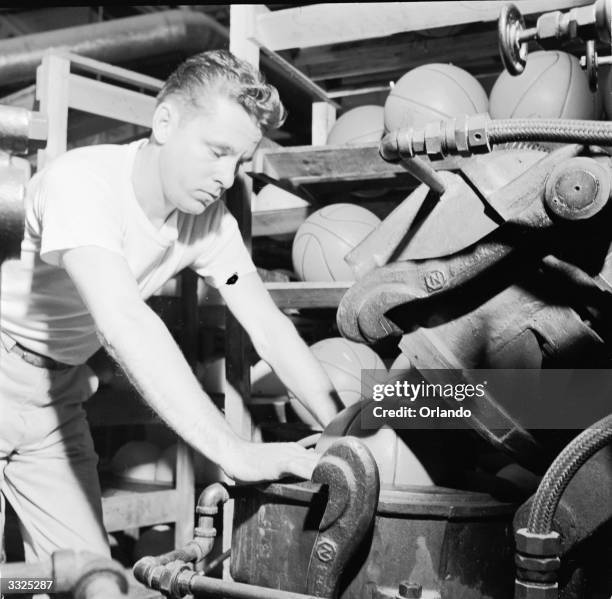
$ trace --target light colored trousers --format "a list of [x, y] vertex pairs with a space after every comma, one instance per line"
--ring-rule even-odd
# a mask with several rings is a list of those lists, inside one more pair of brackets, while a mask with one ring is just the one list
[[0, 332], [0, 504], [0, 542], [3, 534], [4, 499], [9, 502], [19, 518], [23, 538], [26, 561], [35, 561], [48, 558], [56, 549], [86, 550], [109, 556], [107, 537], [102, 524], [102, 513], [96, 455], [82, 403], [95, 392], [96, 380], [88, 366], [84, 365], [57, 370], [49, 370], [30, 365], [17, 355], [8, 351], [14, 342]]

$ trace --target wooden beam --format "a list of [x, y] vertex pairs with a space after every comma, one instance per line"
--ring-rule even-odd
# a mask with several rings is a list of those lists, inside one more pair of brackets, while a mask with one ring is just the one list
[[69, 106], [75, 109], [146, 127], [150, 127], [152, 117], [155, 107], [155, 98], [130, 90], [113, 85], [77, 75], [71, 74], [69, 78]]
[[325, 90], [315, 83], [292, 64], [276, 53], [264, 47], [260, 47], [261, 54], [260, 57], [261, 66], [274, 72], [297, 89], [299, 93], [315, 101], [325, 102], [330, 104], [336, 108], [340, 106], [328, 97]]
[[497, 30], [453, 35], [452, 39], [446, 38], [425, 39], [411, 34], [401, 35], [385, 40], [377, 40], [377, 44], [365, 43], [302, 50], [295, 59], [293, 63], [314, 81], [362, 75], [378, 74], [390, 71], [398, 71], [405, 72], [420, 65], [435, 62], [447, 62], [451, 60], [457, 67], [475, 58], [498, 57], [498, 47]]
[[177, 521], [178, 505], [178, 497], [175, 489], [156, 489], [149, 485], [129, 485], [130, 488], [109, 488], [102, 491], [103, 520], [105, 529], [110, 532], [145, 526], [149, 526], [165, 522], [173, 522]]
[[163, 85], [164, 81], [137, 72], [69, 52], [54, 51], [53, 54], [70, 60], [71, 68], [76, 67], [96, 75], [101, 75], [122, 83], [126, 83], [136, 87], [156, 92], [160, 90]]
[[308, 216], [309, 210], [307, 205], [302, 207], [260, 211], [253, 212], [252, 233], [253, 237], [281, 235], [295, 232]]
[[[442, 1], [438, 2], [398, 2], [331, 4], [318, 4], [274, 11], [257, 16], [255, 38], [259, 43], [275, 51], [292, 48], [301, 48], [388, 36], [396, 33], [478, 22], [497, 21], [502, 4], [497, 0], [485, 0], [477, 2]], [[515, 0], [514, 4], [525, 15], [554, 10], [561, 10], [592, 3], [592, 0]]]
[[[324, 308], [337, 307], [341, 298], [353, 282], [265, 282], [264, 285], [279, 308]], [[212, 306], [225, 305], [218, 291], [210, 289], [204, 305], [208, 308]]]
[[[379, 180], [383, 183], [390, 182], [401, 184], [415, 181], [402, 165], [385, 162], [379, 155], [378, 144], [368, 144], [356, 146], [323, 146], [315, 148], [311, 146], [299, 146], [287, 148], [281, 151], [260, 151], [255, 155], [253, 163], [253, 176], [260, 174], [267, 178], [276, 179], [285, 187], [293, 188], [306, 184], [351, 181]], [[450, 158], [430, 163], [437, 170], [456, 169], [462, 158]]]
[[274, 301], [279, 308], [336, 308], [348, 288], [352, 286], [352, 282], [306, 282], [272, 283], [264, 283]]
[[253, 39], [255, 31], [255, 26], [256, 20], [259, 15], [265, 15], [270, 10], [264, 5], [230, 4], [230, 31], [229, 49], [233, 54], [242, 59], [246, 60], [254, 66], [259, 68], [259, 46]]
[[34, 110], [34, 106], [36, 98], [36, 85], [33, 84], [22, 89], [0, 98], [0, 104], [26, 108], [29, 110]]
[[41, 63], [37, 69], [36, 82], [36, 97], [39, 102], [39, 111], [45, 115], [49, 123], [47, 143], [45, 148], [38, 151], [38, 170], [42, 169], [48, 161], [65, 152], [67, 148], [67, 126], [69, 89], [68, 80], [70, 76], [68, 60], [51, 54], [46, 54], [43, 58]]
[[338, 105], [333, 106], [325, 102], [314, 102], [312, 106], [312, 121], [311, 142], [313, 146], [322, 146], [326, 144], [328, 135], [336, 120], [336, 114]]

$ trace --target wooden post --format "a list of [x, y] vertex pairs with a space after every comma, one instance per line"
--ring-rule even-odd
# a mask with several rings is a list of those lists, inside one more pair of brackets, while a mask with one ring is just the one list
[[49, 160], [65, 152], [67, 147], [67, 128], [69, 97], [68, 99], [69, 89], [68, 83], [70, 72], [70, 62], [65, 58], [52, 54], [48, 54], [43, 57], [42, 62], [37, 71], [36, 97], [39, 102], [39, 111], [46, 116], [48, 121], [48, 136], [46, 148], [38, 151], [38, 170], [42, 169]]
[[335, 106], [327, 102], [313, 102], [312, 107], [312, 137], [311, 142], [313, 146], [317, 146], [326, 145], [328, 134], [336, 119], [336, 110]]
[[[250, 367], [247, 354], [250, 341], [247, 334], [230, 312], [226, 310], [225, 352], [226, 356], [225, 416], [231, 428], [242, 437], [251, 440], [253, 436], [253, 425], [250, 413], [244, 403], [250, 399]], [[258, 69], [259, 66], [259, 47], [254, 41], [257, 15], [269, 11], [264, 5], [254, 5], [239, 4], [230, 6], [230, 51], [239, 58], [246, 60]], [[246, 246], [251, 250], [251, 209], [252, 181], [241, 172], [237, 176], [233, 186], [227, 193], [227, 206], [237, 220]], [[233, 511], [233, 501], [231, 500], [224, 505], [223, 522], [222, 551], [228, 550], [231, 546]], [[228, 559], [223, 564], [223, 579], [231, 579]]]
[[[195, 499], [194, 495], [195, 483], [195, 477], [193, 463], [193, 453], [191, 449], [186, 443], [179, 439], [177, 445], [175, 484], [177, 499], [178, 514], [175, 525], [175, 547], [182, 547], [193, 538], [195, 521]], [[181, 336], [181, 348], [191, 368], [195, 371], [198, 354], [198, 314], [197, 291], [197, 274], [186, 268], [180, 275], [182, 320], [183, 328]]]

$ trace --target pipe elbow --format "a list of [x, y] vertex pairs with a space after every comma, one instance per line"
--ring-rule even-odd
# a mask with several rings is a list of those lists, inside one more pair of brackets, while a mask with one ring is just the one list
[[400, 160], [400, 151], [398, 145], [397, 131], [392, 131], [386, 134], [382, 139], [379, 145], [379, 153], [381, 157], [384, 160], [388, 162], [394, 162]]
[[198, 513], [201, 513], [205, 515], [215, 515], [218, 511], [218, 505], [227, 502], [230, 498], [228, 490], [223, 484], [216, 482], [205, 488], [200, 495], [197, 504]]

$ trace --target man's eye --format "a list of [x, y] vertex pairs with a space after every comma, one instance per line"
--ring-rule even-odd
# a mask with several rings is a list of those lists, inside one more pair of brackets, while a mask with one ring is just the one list
[[216, 158], [220, 158], [223, 156], [223, 152], [219, 149], [208, 146], [207, 148], [209, 153]]

